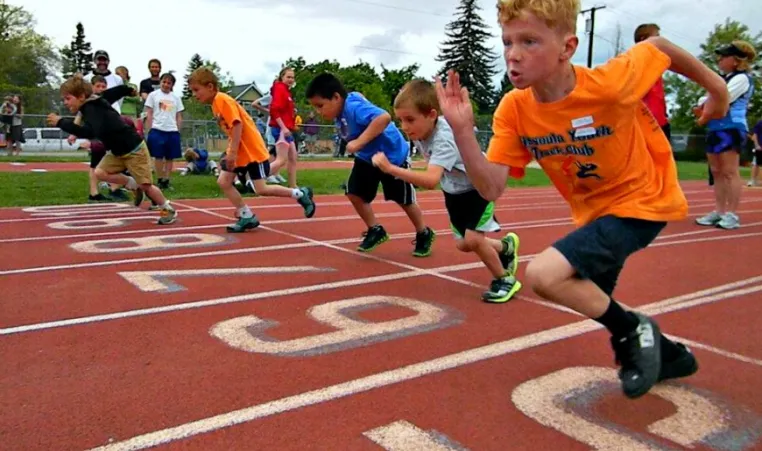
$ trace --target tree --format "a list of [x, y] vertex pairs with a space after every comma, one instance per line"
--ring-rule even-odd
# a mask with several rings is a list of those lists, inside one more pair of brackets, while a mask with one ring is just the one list
[[188, 64], [186, 74], [184, 78], [185, 81], [182, 96], [185, 99], [190, 99], [192, 95], [188, 84], [188, 80], [193, 72], [197, 69], [205, 66], [211, 69], [217, 77], [219, 81], [219, 88], [220, 92], [229, 92], [235, 84], [233, 79], [229, 72], [222, 74], [221, 68], [219, 66], [216, 62], [209, 60], [205, 60], [198, 54], [194, 54], [191, 58]]
[[485, 23], [479, 15], [481, 8], [477, 5], [476, 0], [460, 0], [457, 18], [446, 26], [445, 34], [447, 38], [442, 44], [437, 61], [445, 63], [438, 74], [445, 77], [448, 70], [453, 69], [459, 73], [461, 83], [467, 88], [480, 113], [487, 113], [494, 104], [494, 90], [491, 79], [497, 72], [495, 68], [495, 62], [497, 55], [485, 45], [485, 41], [491, 36]]
[[75, 73], [79, 72], [86, 75], [93, 71], [93, 55], [90, 41], [86, 41], [85, 36], [84, 28], [81, 22], [76, 25], [76, 33], [69, 45], [60, 50], [63, 62], [63, 74], [64, 78], [68, 78]]
[[182, 95], [183, 99], [189, 99], [192, 95], [188, 82], [191, 75], [195, 70], [204, 66], [204, 62], [201, 56], [196, 52], [191, 58], [188, 64], [187, 69], [186, 75], [184, 77], [185, 82]]
[[399, 69], [388, 69], [382, 65], [381, 68], [381, 74], [383, 91], [387, 97], [390, 104], [393, 105], [394, 100], [401, 89], [405, 84], [417, 77], [417, 73], [420, 67], [419, 63], [410, 65]]
[[0, 0], [0, 57], [3, 61], [0, 65], [0, 83], [22, 87], [44, 86], [57, 81], [55, 74], [59, 71], [60, 59], [49, 38], [34, 32], [34, 17], [22, 7], [9, 5], [5, 0]]
[[[671, 73], [665, 77], [665, 90], [668, 96], [673, 98], [674, 106], [670, 112], [670, 120], [673, 130], [687, 132], [700, 133], [702, 129], [696, 126], [696, 119], [692, 111], [698, 100], [705, 93], [701, 87], [679, 75]], [[738, 39], [747, 41], [755, 47], [759, 56], [762, 51], [762, 32], [752, 36], [747, 26], [737, 21], [726, 18], [724, 23], [716, 24], [714, 29], [709, 34], [705, 42], [700, 46], [701, 52], [697, 57], [714, 70], [718, 70], [717, 65], [717, 58], [713, 51]], [[752, 99], [747, 117], [751, 125], [762, 118], [762, 96], [754, 95]], [[758, 67], [754, 78], [755, 92], [759, 93], [762, 88], [760, 81], [761, 72]]]
[[499, 104], [502, 99], [508, 92], [514, 88], [509, 78], [507, 70], [502, 79], [500, 88], [496, 91], [495, 96], [495, 108]]

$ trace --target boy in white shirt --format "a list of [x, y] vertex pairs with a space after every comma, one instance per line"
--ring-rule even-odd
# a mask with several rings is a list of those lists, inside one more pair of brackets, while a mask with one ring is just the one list
[[146, 141], [151, 155], [156, 161], [156, 171], [158, 178], [158, 185], [160, 189], [165, 190], [169, 188], [169, 181], [173, 166], [173, 160], [181, 158], [182, 154], [182, 147], [180, 131], [182, 124], [182, 113], [184, 106], [181, 98], [172, 92], [176, 80], [173, 74], [167, 73], [160, 78], [160, 89], [149, 94], [145, 101], [146, 121], [146, 128], [150, 130], [147, 135]]

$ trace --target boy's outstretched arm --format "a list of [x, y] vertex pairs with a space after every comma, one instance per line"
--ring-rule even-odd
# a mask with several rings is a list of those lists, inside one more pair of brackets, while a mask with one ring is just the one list
[[407, 169], [391, 164], [383, 152], [379, 152], [372, 157], [372, 163], [383, 172], [424, 189], [435, 189], [439, 183], [442, 177], [444, 171], [443, 167], [436, 165], [429, 165], [425, 171], [416, 171], [411, 169]]
[[670, 58], [671, 62], [670, 70], [683, 75], [706, 89], [708, 98], [704, 105], [698, 123], [703, 126], [711, 119], [718, 119], [726, 116], [729, 106], [729, 94], [726, 83], [720, 76], [691, 54], [663, 37], [658, 36], [649, 38], [645, 42], [651, 43]]
[[374, 118], [362, 133], [354, 140], [347, 143], [346, 151], [349, 153], [354, 153], [358, 151], [382, 133], [391, 122], [391, 115], [387, 112], [385, 112]]
[[497, 200], [502, 194], [505, 189], [510, 167], [491, 163], [483, 155], [474, 131], [474, 120], [472, 107], [467, 90], [461, 87], [458, 74], [450, 69], [448, 73], [447, 85], [443, 85], [441, 79], [437, 79], [436, 86], [438, 98], [442, 112], [452, 129], [453, 135], [470, 179], [482, 197], [490, 201]]

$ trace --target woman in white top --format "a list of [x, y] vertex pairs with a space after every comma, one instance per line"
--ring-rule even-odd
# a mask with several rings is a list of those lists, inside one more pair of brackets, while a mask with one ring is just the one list
[[146, 129], [149, 129], [146, 140], [151, 155], [156, 161], [156, 169], [159, 189], [169, 189], [169, 180], [173, 165], [173, 160], [181, 158], [182, 148], [180, 130], [182, 126], [182, 113], [184, 106], [181, 98], [172, 92], [176, 79], [171, 73], [165, 73], [160, 80], [160, 89], [149, 94], [145, 101], [146, 121]]

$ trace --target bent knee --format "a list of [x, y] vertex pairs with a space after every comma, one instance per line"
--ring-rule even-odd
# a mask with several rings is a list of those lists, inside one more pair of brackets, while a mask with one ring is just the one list
[[560, 252], [553, 248], [542, 253], [535, 258], [527, 265], [524, 278], [526, 282], [532, 289], [535, 292], [541, 296], [551, 291], [559, 284], [573, 276], [575, 272], [564, 256]]
[[468, 243], [465, 239], [460, 239], [456, 241], [456, 247], [459, 251], [464, 252], [471, 252], [472, 250]]
[[465, 236], [463, 240], [468, 249], [471, 250], [477, 249], [481, 245], [484, 240], [484, 236], [478, 232], [470, 230], [466, 230]]

